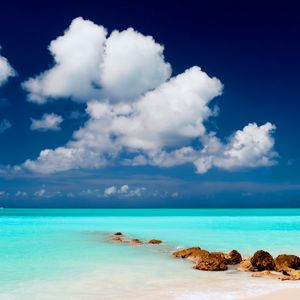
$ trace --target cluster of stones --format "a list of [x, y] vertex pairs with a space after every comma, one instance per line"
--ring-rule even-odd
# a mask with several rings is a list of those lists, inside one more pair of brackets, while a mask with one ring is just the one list
[[[186, 259], [195, 262], [194, 268], [198, 270], [209, 271], [223, 271], [227, 270], [229, 265], [236, 265], [239, 271], [251, 272], [253, 277], [262, 277], [277, 278], [283, 280], [300, 280], [300, 260], [299, 256], [283, 254], [279, 255], [274, 259], [271, 254], [263, 250], [256, 251], [252, 257], [242, 258], [241, 254], [236, 250], [233, 250], [228, 253], [218, 252], [210, 252], [199, 247], [192, 247], [176, 251], [173, 254], [174, 257]], [[129, 239], [120, 232], [117, 232], [110, 237], [110, 240], [114, 242], [125, 243], [135, 246], [145, 244], [157, 245], [162, 244], [162, 240], [153, 239], [146, 241], [142, 241], [138, 239]]]
[[195, 262], [195, 269], [207, 271], [223, 271], [228, 269], [228, 265], [238, 265], [238, 270], [243, 271], [252, 272], [252, 276], [257, 277], [262, 277], [277, 278], [283, 280], [300, 280], [300, 258], [294, 255], [281, 254], [274, 259], [270, 253], [262, 250], [256, 251], [252, 257], [245, 258], [243, 259], [241, 255], [237, 250], [233, 250], [228, 253], [216, 252], [210, 252], [197, 247], [193, 247], [174, 252], [173, 256], [190, 260]]
[[162, 244], [162, 240], [152, 239], [148, 241], [142, 241], [139, 239], [133, 238], [135, 239], [130, 239], [124, 236], [124, 234], [120, 232], [115, 232], [110, 238], [111, 241], [116, 242], [123, 243], [127, 243], [134, 246], [145, 244], [150, 244], [155, 245]]

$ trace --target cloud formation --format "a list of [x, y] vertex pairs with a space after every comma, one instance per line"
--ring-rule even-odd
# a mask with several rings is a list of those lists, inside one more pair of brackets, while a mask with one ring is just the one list
[[36, 77], [30, 79], [23, 83], [23, 88], [29, 92], [28, 100], [42, 105], [49, 98], [69, 97], [76, 101], [87, 102], [92, 98], [107, 97], [116, 101], [133, 100], [141, 94], [155, 87], [169, 78], [171, 73], [171, 66], [163, 60], [163, 47], [155, 42], [152, 37], [142, 35], [131, 28], [121, 32], [115, 31], [106, 39], [107, 31], [103, 26], [99, 26], [92, 22], [79, 17], [73, 20], [70, 26], [63, 35], [54, 40], [50, 43], [49, 50], [54, 59], [54, 66]]
[[[0, 55], [0, 87], [6, 83], [9, 78], [9, 77], [13, 77], [16, 76], [16, 72], [15, 71], [11, 66], [6, 58]], [[0, 52], [1, 50], [1, 45], [0, 47]]]
[[138, 197], [142, 196], [143, 192], [146, 191], [146, 188], [144, 187], [130, 188], [129, 185], [123, 185], [118, 188], [119, 187], [113, 186], [107, 187], [104, 191], [104, 196], [107, 197], [115, 196], [130, 197]]
[[49, 130], [53, 131], [57, 131], [61, 129], [59, 125], [63, 122], [63, 118], [60, 116], [56, 114], [52, 113], [48, 114], [44, 114], [41, 119], [33, 119], [32, 117], [31, 122], [32, 122], [30, 128], [32, 130], [45, 131], [49, 131]]
[[11, 123], [6, 119], [3, 119], [0, 123], [0, 134], [4, 133], [5, 131], [12, 127]]
[[[273, 133], [276, 127], [270, 123], [259, 126], [255, 123], [248, 124], [242, 130], [238, 130], [225, 140], [218, 138], [216, 133], [209, 131], [205, 122], [216, 115], [212, 102], [214, 98], [222, 94], [223, 85], [217, 78], [211, 77], [199, 68], [195, 66], [176, 76], [171, 77], [171, 66], [164, 61], [163, 46], [156, 43], [152, 37], [142, 35], [131, 28], [122, 32], [114, 31], [107, 39], [105, 28], [77, 17], [72, 23], [64, 35], [51, 42], [50, 49], [56, 63], [51, 69], [24, 83], [24, 87], [29, 91], [29, 99], [38, 103], [46, 102], [48, 98], [63, 97], [70, 97], [74, 100], [87, 102], [86, 112], [89, 118], [81, 128], [73, 133], [73, 137], [66, 145], [53, 149], [42, 150], [37, 160], [27, 160], [22, 166], [35, 172], [48, 174], [72, 169], [89, 168], [101, 168], [114, 162], [129, 165], [150, 165], [166, 167], [189, 163], [194, 164], [198, 173], [204, 173], [214, 167], [229, 170], [247, 167], [272, 166], [275, 162], [276, 153], [273, 149], [274, 144]], [[112, 194], [117, 193], [116, 187], [111, 186], [107, 192]], [[81, 37], [86, 43], [82, 47]]]

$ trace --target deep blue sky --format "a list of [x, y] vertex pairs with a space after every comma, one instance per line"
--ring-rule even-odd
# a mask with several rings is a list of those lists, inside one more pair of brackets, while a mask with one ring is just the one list
[[[219, 115], [210, 126], [217, 129], [219, 138], [224, 138], [251, 122], [261, 125], [269, 121], [276, 125], [275, 140], [275, 149], [279, 154], [276, 166], [251, 169], [247, 168], [230, 171], [213, 169], [202, 175], [196, 174], [193, 166], [186, 165], [169, 168], [149, 167], [128, 167], [117, 165], [97, 170], [77, 170], [44, 176], [36, 174], [15, 175], [4, 173], [0, 181], [0, 191], [6, 192], [0, 197], [0, 206], [10, 207], [56, 207], [125, 207], [196, 207], [219, 206], [258, 207], [263, 206], [300, 207], [300, 137], [299, 133], [300, 91], [299, 77], [300, 61], [300, 15], [296, 1], [99, 1], [12, 1], [1, 2], [0, 21], [0, 35], [1, 55], [5, 56], [19, 75], [10, 79], [6, 85], [0, 88], [0, 120], [7, 119], [13, 126], [0, 135], [0, 166], [20, 165], [27, 159], [35, 159], [42, 149], [61, 146], [71, 139], [72, 132], [84, 124], [88, 116], [73, 119], [68, 117], [72, 111], [84, 112], [86, 106], [64, 99], [40, 106], [26, 101], [26, 94], [20, 84], [28, 78], [38, 74], [52, 65], [53, 60], [47, 49], [50, 41], [61, 35], [75, 17], [81, 16], [107, 28], [109, 33], [115, 29], [122, 30], [132, 27], [143, 34], [153, 36], [155, 41], [165, 46], [165, 60], [171, 63], [174, 76], [195, 65], [199, 66], [210, 76], [217, 76], [224, 85], [224, 94], [214, 100], [220, 108]], [[39, 132], [30, 130], [31, 118], [40, 118], [45, 113], [55, 113], [65, 118], [60, 131]], [[146, 188], [140, 197], [101, 197], [102, 190], [110, 186], [120, 187], [126, 183], [131, 189]], [[17, 191], [27, 192], [27, 196], [16, 197]], [[39, 190], [46, 190], [43, 196], [33, 196]], [[84, 195], [84, 190], [91, 190]], [[61, 194], [55, 195], [58, 190]]]

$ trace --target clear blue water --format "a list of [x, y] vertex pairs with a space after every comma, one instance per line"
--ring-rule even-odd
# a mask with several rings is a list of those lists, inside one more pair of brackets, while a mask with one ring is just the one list
[[[253, 290], [253, 285], [259, 290], [265, 290], [266, 286], [281, 286], [285, 284], [250, 278], [248, 274], [242, 274], [232, 270], [222, 273], [210, 273], [193, 270], [190, 263], [172, 258], [171, 253], [178, 246], [186, 247], [196, 245], [209, 250], [222, 251], [237, 249], [244, 255], [250, 255], [258, 249], [266, 249], [274, 255], [281, 253], [292, 253], [300, 256], [300, 209], [1, 209], [0, 216], [0, 299], [142, 299], [153, 299], [153, 297], [165, 299], [190, 299], [194, 294], [197, 300], [202, 291], [201, 298], [217, 297], [213, 293], [219, 289], [227, 288], [227, 299], [235, 299], [248, 291], [235, 290], [236, 280], [241, 280]], [[134, 247], [112, 243], [107, 240], [110, 233], [121, 231], [131, 236], [146, 240], [156, 238], [164, 240], [164, 246], [148, 246]]]

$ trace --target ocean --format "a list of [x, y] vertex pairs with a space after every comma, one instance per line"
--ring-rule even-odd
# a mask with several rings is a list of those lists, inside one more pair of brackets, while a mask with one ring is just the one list
[[[194, 270], [191, 262], [173, 258], [171, 253], [181, 247], [199, 246], [210, 251], [228, 251], [236, 248], [245, 256], [251, 255], [258, 249], [268, 250], [274, 256], [281, 253], [288, 253], [300, 256], [300, 209], [8, 209], [0, 209], [0, 299], [7, 300], [62, 299], [66, 300], [146, 299], [239, 299], [285, 287], [300, 287], [300, 282], [283, 282], [276, 280], [251, 277], [249, 273], [238, 272], [233, 267], [224, 272], [207, 272]], [[132, 246], [110, 242], [108, 236], [119, 230], [130, 237], [148, 240], [153, 238], [163, 240], [165, 244], [157, 246], [153, 245]]]

